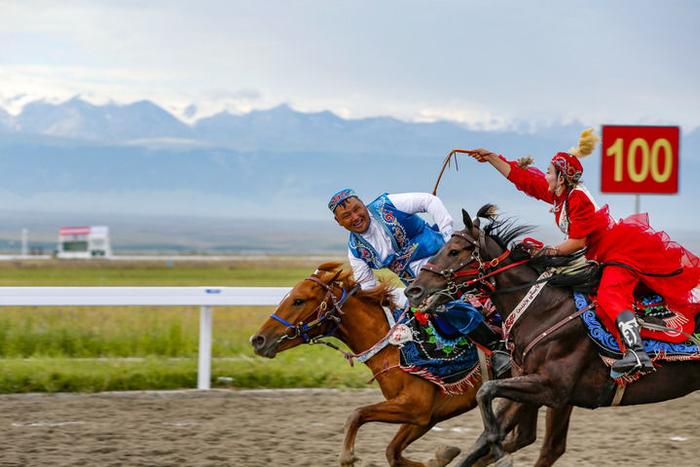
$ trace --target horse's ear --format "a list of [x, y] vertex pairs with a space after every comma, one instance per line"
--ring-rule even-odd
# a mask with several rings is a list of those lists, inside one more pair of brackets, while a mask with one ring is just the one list
[[339, 268], [332, 277], [328, 282], [327, 280], [327, 284], [331, 284], [337, 280], [343, 272], [343, 269]]
[[462, 211], [463, 221], [466, 229], [471, 230], [472, 230], [473, 226], [473, 224], [472, 220], [470, 216], [466, 210], [462, 209]]

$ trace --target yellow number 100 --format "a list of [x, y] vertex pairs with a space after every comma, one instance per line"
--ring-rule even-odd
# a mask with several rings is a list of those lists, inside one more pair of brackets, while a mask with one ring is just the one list
[[[627, 156], [627, 174], [631, 181], [638, 183], [642, 182], [648, 178], [650, 172], [653, 180], [658, 183], [666, 182], [670, 178], [673, 167], [673, 151], [670, 142], [664, 138], [660, 138], [655, 141], [650, 149], [646, 140], [641, 138], [635, 138], [628, 147]], [[614, 181], [619, 182], [623, 181], [623, 138], [617, 138], [613, 144], [608, 147], [605, 155], [614, 157]], [[664, 156], [663, 173], [659, 168], [659, 153], [663, 150]], [[636, 157], [637, 151], [641, 151], [641, 162], [638, 166]]]

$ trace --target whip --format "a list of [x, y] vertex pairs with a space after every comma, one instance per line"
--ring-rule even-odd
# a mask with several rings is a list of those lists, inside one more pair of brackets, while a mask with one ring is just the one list
[[452, 149], [445, 158], [441, 169], [434, 187], [432, 194], [437, 196], [437, 190], [442, 177], [444, 172], [447, 167], [451, 165], [452, 158], [454, 158], [455, 167], [458, 172], [459, 169], [456, 156], [458, 154], [468, 154], [470, 155], [478, 153], [474, 150], [456, 149]]

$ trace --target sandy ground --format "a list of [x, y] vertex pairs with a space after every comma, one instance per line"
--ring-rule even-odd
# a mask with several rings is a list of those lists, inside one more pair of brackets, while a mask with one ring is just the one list
[[[139, 392], [86, 395], [63, 394], [51, 395], [36, 394], [0, 396], [0, 466], [337, 466], [344, 421], [354, 407], [381, 400], [378, 391], [289, 390], [284, 391]], [[683, 398], [661, 404], [591, 411], [575, 409], [567, 452], [557, 466], [650, 466], [655, 465], [700, 466], [700, 391]], [[438, 445], [452, 445], [467, 449], [481, 430], [481, 423], [476, 410], [440, 425], [407, 450], [409, 457], [423, 461], [429, 459]], [[360, 432], [355, 453], [362, 459], [357, 466], [385, 466], [384, 450], [396, 427], [384, 424], [368, 424]], [[538, 442], [515, 455], [515, 465], [532, 465], [538, 451]], [[613, 448], [624, 443], [624, 453], [613, 453]]]

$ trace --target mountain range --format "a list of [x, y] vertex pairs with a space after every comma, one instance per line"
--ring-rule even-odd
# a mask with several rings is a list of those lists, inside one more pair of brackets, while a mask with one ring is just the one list
[[[310, 220], [333, 222], [324, 206], [328, 196], [341, 187], [352, 186], [367, 200], [383, 192], [431, 191], [445, 153], [455, 147], [487, 147], [512, 158], [532, 154], [543, 169], [552, 153], [573, 146], [584, 123], [574, 122], [536, 129], [526, 127], [495, 131], [477, 131], [453, 122], [415, 123], [384, 117], [346, 120], [330, 112], [303, 113], [284, 105], [241, 115], [221, 113], [187, 124], [153, 102], [95, 105], [76, 97], [60, 104], [39, 101], [27, 104], [17, 116], [0, 109], [0, 207], [6, 219], [14, 213], [52, 218], [45, 228], [54, 229], [62, 215], [72, 223], [86, 223], [97, 215], [104, 222], [133, 216], [135, 226], [148, 224], [149, 218], [176, 216], [179, 222], [159, 223], [163, 236], [170, 234], [176, 244], [184, 232], [174, 227], [187, 219], [247, 220], [249, 231], [269, 232], [271, 219], [278, 230]], [[445, 175], [439, 193], [454, 216], [463, 205], [473, 212], [486, 202], [495, 202], [505, 210], [535, 224], [551, 225], [546, 207], [516, 192], [494, 170], [462, 158], [459, 172]], [[694, 181], [700, 174], [700, 131], [682, 132], [681, 155], [681, 190], [677, 196], [643, 196], [642, 208], [651, 212], [654, 223], [679, 232], [700, 231], [700, 225], [692, 213], [700, 196], [700, 185]], [[599, 193], [599, 157], [595, 155], [585, 161], [587, 184], [600, 201], [610, 203], [619, 216], [632, 212], [632, 196], [604, 196]], [[296, 251], [315, 251], [319, 241], [304, 242], [303, 229], [294, 228], [289, 235], [301, 235], [299, 241], [283, 242]], [[239, 243], [219, 241], [201, 243], [203, 249]], [[253, 244], [257, 235], [247, 237]]]
[[[120, 145], [194, 144], [223, 147], [240, 151], [328, 151], [354, 154], [394, 151], [422, 154], [444, 144], [445, 140], [458, 140], [478, 133], [485, 142], [497, 140], [488, 136], [500, 136], [503, 132], [475, 132], [453, 122], [417, 123], [405, 122], [389, 117], [381, 117], [358, 119], [344, 119], [328, 111], [311, 113], [299, 112], [284, 104], [267, 110], [256, 110], [240, 115], [223, 112], [197, 120], [192, 124], [187, 124], [151, 101], [144, 100], [128, 104], [109, 103], [99, 106], [76, 97], [61, 103], [36, 101], [26, 104], [19, 115], [13, 116], [0, 108], [0, 131], [6, 134], [39, 135], [95, 143]], [[568, 130], [576, 132], [583, 124], [572, 123], [541, 131], [540, 136], [556, 138], [558, 133]], [[512, 134], [525, 134], [517, 129]]]

